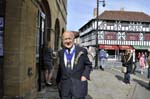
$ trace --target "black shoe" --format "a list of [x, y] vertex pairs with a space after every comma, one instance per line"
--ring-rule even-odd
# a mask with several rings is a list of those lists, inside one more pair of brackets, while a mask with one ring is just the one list
[[101, 65], [100, 68], [103, 72], [104, 70], [104, 69]]

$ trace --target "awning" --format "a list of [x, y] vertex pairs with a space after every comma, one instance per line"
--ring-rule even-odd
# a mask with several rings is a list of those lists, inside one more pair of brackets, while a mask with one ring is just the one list
[[150, 46], [143, 46], [135, 45], [133, 46], [135, 49], [142, 50], [149, 50], [150, 48]]
[[119, 49], [122, 50], [134, 49], [133, 48], [133, 47], [129, 45], [119, 45]]
[[113, 50], [119, 50], [119, 47], [116, 45], [99, 45], [99, 49], [100, 49]]

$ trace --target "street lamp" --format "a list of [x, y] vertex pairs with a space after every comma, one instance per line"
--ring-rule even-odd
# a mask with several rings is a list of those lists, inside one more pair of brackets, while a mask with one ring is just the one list
[[98, 66], [98, 51], [99, 53], [98, 48], [98, 30], [99, 32], [98, 27], [98, 23], [99, 19], [98, 21], [99, 11], [99, 2], [102, 2], [102, 6], [105, 7], [105, 0], [100, 1], [102, 0], [97, 0], [97, 10], [96, 14], [97, 12], [96, 19], [96, 23], [97, 21], [96, 28], [97, 26], [96, 31], [96, 55], [95, 64], [95, 68], [99, 67]]

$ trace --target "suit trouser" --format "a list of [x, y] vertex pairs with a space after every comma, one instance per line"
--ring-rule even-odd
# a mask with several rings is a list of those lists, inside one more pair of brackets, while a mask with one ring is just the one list
[[85, 99], [85, 97], [82, 97], [78, 98], [73, 96], [72, 92], [72, 88], [71, 87], [70, 92], [68, 96], [61, 96], [61, 99]]
[[61, 99], [85, 99], [85, 97], [82, 97], [78, 98], [73, 96], [71, 90], [70, 93], [68, 96], [62, 96]]
[[[69, 96], [61, 96], [61, 99], [85, 99], [85, 97], [82, 97], [78, 98], [73, 96], [73, 91], [72, 87], [70, 87], [70, 91], [68, 95]], [[72, 86], [72, 82], [70, 78], [70, 83], [71, 85], [69, 86]]]
[[61, 99], [85, 99], [85, 97], [78, 98], [66, 97], [61, 97]]

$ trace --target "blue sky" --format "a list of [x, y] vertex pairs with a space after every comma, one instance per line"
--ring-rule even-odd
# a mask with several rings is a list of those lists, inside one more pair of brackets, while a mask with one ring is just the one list
[[[68, 0], [67, 9], [67, 30], [79, 31], [77, 30], [86, 23], [92, 18], [93, 18], [93, 11], [95, 7], [96, 9], [96, 1], [98, 0]], [[121, 10], [119, 9], [124, 8], [125, 11], [134, 11], [143, 12], [149, 15], [150, 15], [150, 1], [148, 0], [105, 0], [106, 6], [104, 7], [102, 7], [102, 2], [99, 2], [99, 14], [105, 10]], [[103, 1], [101, 0], [100, 0], [98, 1]]]

